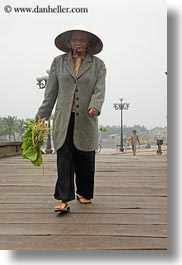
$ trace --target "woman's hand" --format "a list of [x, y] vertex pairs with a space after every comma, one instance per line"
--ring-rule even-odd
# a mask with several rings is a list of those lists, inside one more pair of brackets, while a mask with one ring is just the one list
[[98, 113], [97, 109], [93, 108], [90, 108], [88, 114], [89, 112], [89, 116], [92, 117], [99, 115], [98, 114]]
[[45, 118], [38, 118], [37, 115], [34, 119], [34, 122], [42, 121], [40, 122], [44, 123], [45, 122]]

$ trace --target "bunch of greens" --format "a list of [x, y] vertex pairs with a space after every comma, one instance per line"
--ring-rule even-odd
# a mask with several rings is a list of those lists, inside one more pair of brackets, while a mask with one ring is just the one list
[[22, 145], [22, 150], [23, 148], [22, 154], [23, 158], [30, 160], [34, 166], [41, 166], [41, 165], [43, 162], [41, 149], [40, 149], [44, 142], [44, 138], [46, 134], [47, 130], [47, 126], [45, 124], [45, 119], [40, 119], [36, 120], [30, 119], [25, 123], [25, 130], [22, 135], [23, 142]]

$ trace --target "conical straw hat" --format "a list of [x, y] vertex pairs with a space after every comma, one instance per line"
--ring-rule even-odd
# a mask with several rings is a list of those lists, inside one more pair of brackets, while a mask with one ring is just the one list
[[100, 38], [97, 36], [90, 30], [84, 26], [82, 25], [77, 25], [79, 26], [74, 26], [73, 28], [62, 33], [58, 35], [55, 39], [55, 44], [57, 48], [65, 52], [69, 52], [71, 49], [70, 44], [70, 40], [73, 32], [76, 31], [83, 31], [89, 34], [91, 41], [91, 42], [88, 49], [88, 53], [92, 55], [98, 54], [102, 49], [103, 48], [103, 44]]

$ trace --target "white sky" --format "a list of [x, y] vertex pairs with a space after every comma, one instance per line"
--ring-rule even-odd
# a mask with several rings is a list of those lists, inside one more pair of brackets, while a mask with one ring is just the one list
[[[164, 72], [167, 71], [167, 22], [166, 1], [162, 0], [114, 0], [109, 2], [102, 0], [79, 0], [75, 1], [63, 0], [41, 1], [35, 0], [29, 1], [7, 0], [1, 0], [0, 7], [0, 29], [1, 43], [0, 55], [1, 61], [0, 68], [0, 116], [14, 115], [19, 118], [34, 117], [35, 114], [43, 99], [44, 91], [37, 88], [36, 81], [36, 77], [46, 73], [46, 71], [50, 66], [53, 58], [62, 53], [54, 45], [54, 39], [60, 33], [78, 24], [83, 24], [92, 29], [102, 40], [104, 44], [104, 50], [97, 56], [104, 60], [107, 68], [107, 78], [106, 83], [107, 87], [106, 98], [101, 115], [98, 122], [103, 125], [120, 125], [120, 112], [113, 109], [113, 102], [117, 102], [121, 96], [125, 102], [130, 102], [130, 108], [124, 112], [124, 124], [130, 126], [137, 124], [144, 125], [149, 129], [158, 126], [166, 126], [167, 122], [166, 118], [167, 112], [167, 78]], [[89, 12], [85, 14], [51, 13], [38, 14], [24, 13], [5, 13], [4, 8], [7, 4], [13, 7], [30, 7], [34, 8], [38, 5], [42, 7], [61, 5], [63, 7], [84, 7], [88, 8]]]

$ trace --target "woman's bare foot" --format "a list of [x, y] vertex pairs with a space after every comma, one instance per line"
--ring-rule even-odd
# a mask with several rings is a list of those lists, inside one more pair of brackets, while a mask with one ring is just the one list
[[77, 199], [78, 199], [80, 203], [85, 204], [90, 204], [91, 202], [91, 200], [77, 194]]
[[54, 211], [57, 212], [66, 212], [70, 210], [70, 204], [69, 206], [68, 202], [62, 202], [62, 201], [58, 203], [58, 205], [54, 207]]

